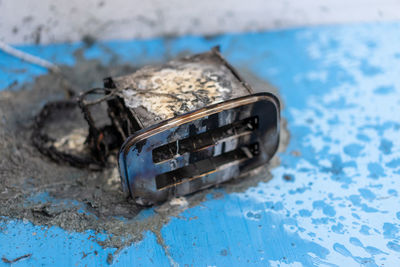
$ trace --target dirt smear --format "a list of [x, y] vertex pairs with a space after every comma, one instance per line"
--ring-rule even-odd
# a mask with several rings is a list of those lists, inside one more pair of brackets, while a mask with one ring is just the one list
[[[47, 74], [38, 77], [32, 82], [21, 85], [17, 90], [5, 90], [0, 93], [0, 214], [4, 220], [11, 219], [27, 220], [36, 225], [57, 226], [70, 231], [82, 232], [90, 229], [107, 235], [106, 240], [96, 240], [101, 246], [117, 248], [117, 253], [121, 249], [141, 239], [143, 231], [151, 231], [156, 235], [158, 243], [164, 248], [168, 257], [167, 247], [161, 235], [161, 229], [172, 217], [177, 216], [185, 209], [195, 206], [204, 201], [207, 194], [213, 193], [216, 199], [222, 196], [213, 189], [206, 190], [184, 198], [173, 199], [159, 206], [153, 207], [154, 214], [145, 218], [137, 219], [137, 214], [143, 209], [122, 193], [118, 171], [113, 167], [97, 172], [56, 164], [40, 154], [32, 145], [30, 138], [34, 117], [47, 101], [66, 99], [66, 94], [59, 76], [52, 74]], [[79, 50], [76, 54], [76, 63], [73, 67], [67, 66], [61, 67], [67, 78], [79, 88], [88, 89], [100, 85], [103, 77], [128, 74], [136, 70], [135, 66], [113, 62], [106, 66], [99, 61], [85, 59]], [[56, 137], [66, 136], [76, 129], [88, 129], [78, 110], [67, 114], [61, 112], [54, 114]], [[268, 170], [280, 163], [278, 157], [274, 157], [269, 167], [264, 167], [260, 175], [238, 180], [220, 185], [227, 193], [244, 191], [251, 186], [255, 186], [261, 181], [266, 182], [272, 177]], [[264, 90], [276, 92], [270, 85], [245, 72], [245, 78], [258, 91]], [[290, 138], [282, 119], [280, 152], [284, 150]], [[116, 159], [111, 157], [111, 166], [116, 166]]]

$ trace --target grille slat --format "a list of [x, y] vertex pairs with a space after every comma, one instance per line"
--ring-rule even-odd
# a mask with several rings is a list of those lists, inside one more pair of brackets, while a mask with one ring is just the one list
[[162, 190], [193, 179], [201, 177], [205, 175], [222, 169], [227, 165], [236, 162], [250, 159], [258, 154], [259, 148], [258, 142], [250, 145], [244, 146], [217, 156], [201, 160], [189, 165], [182, 167], [178, 169], [161, 174], [156, 176], [156, 186], [157, 190]]
[[152, 150], [153, 163], [160, 163], [164, 161], [169, 160], [177, 156], [182, 155], [185, 153], [189, 153], [215, 145], [218, 142], [231, 138], [238, 137], [244, 134], [250, 133], [258, 128], [258, 117], [254, 116], [249, 118], [234, 122], [234, 123], [210, 130], [204, 133], [199, 134], [183, 139], [179, 140], [160, 146]]

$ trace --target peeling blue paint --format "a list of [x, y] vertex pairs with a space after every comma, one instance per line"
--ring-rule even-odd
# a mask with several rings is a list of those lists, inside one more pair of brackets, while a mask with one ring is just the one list
[[338, 243], [335, 243], [333, 247], [335, 251], [336, 251], [346, 257], [350, 257], [354, 259], [355, 261], [363, 266], [378, 266], [375, 262], [373, 258], [364, 258], [356, 256], [352, 256], [354, 255], [343, 245]]
[[368, 164], [369, 175], [368, 177], [375, 179], [377, 179], [381, 177], [385, 176], [384, 169], [380, 164], [375, 162], [372, 162]]
[[372, 246], [369, 246], [365, 247], [366, 252], [372, 255], [385, 254], [387, 255], [389, 253], [384, 252], [379, 249]]
[[400, 167], [400, 158], [395, 158], [397, 159], [394, 159], [387, 163], [386, 166], [390, 168], [395, 168]]
[[388, 242], [387, 245], [388, 248], [394, 251], [399, 252], [400, 252], [400, 245], [396, 243], [392, 242]]
[[[208, 198], [202, 205], [190, 208], [161, 229], [169, 255], [157, 243], [153, 233], [147, 233], [144, 240], [127, 248], [116, 257], [115, 265], [166, 265], [170, 264], [191, 265], [253, 265], [266, 266], [291, 265], [316, 266], [324, 264], [342, 266], [395, 266], [400, 260], [400, 218], [398, 189], [400, 185], [400, 159], [398, 155], [400, 144], [400, 119], [396, 116], [400, 102], [400, 60], [400, 23], [382, 23], [297, 29], [264, 33], [231, 34], [208, 38], [190, 36], [174, 39], [158, 39], [143, 41], [117, 41], [100, 43], [82, 52], [88, 58], [100, 58], [105, 64], [112, 59], [133, 63], [158, 62], [185, 52], [202, 52], [215, 45], [221, 45], [222, 53], [236, 66], [249, 70], [278, 88], [285, 106], [282, 115], [287, 121], [291, 139], [286, 151], [280, 154], [281, 165], [272, 170], [273, 179], [241, 193], [226, 194], [220, 199]], [[104, 263], [108, 253], [114, 250], [97, 248], [96, 243], [86, 239], [90, 233], [71, 233], [55, 228], [45, 229], [18, 221], [7, 221], [9, 230], [0, 232], [0, 247], [11, 247], [6, 251], [10, 257], [33, 252], [32, 258], [21, 261], [20, 266], [46, 265], [65, 260], [67, 265], [94, 265], [93, 260]], [[29, 81], [46, 71], [0, 53], [0, 62], [8, 62], [0, 74], [0, 82], [4, 86], [17, 82]], [[84, 44], [61, 45], [21, 48], [59, 63], [74, 64], [73, 52]], [[97, 259], [92, 255], [82, 259], [81, 250], [91, 252], [98, 249]], [[150, 209], [141, 214], [141, 219], [151, 215], [154, 211]], [[59, 235], [54, 240], [44, 236], [46, 232]], [[197, 220], [184, 220], [190, 216], [197, 216]], [[34, 231], [41, 239], [31, 236]], [[15, 73], [20, 69], [24, 69], [23, 73]], [[294, 176], [285, 179], [288, 174]]]
[[313, 204], [313, 208], [316, 209], [322, 209], [324, 214], [328, 216], [332, 217], [336, 215], [336, 213], [335, 209], [331, 206], [325, 203], [324, 201], [320, 200], [318, 201], [314, 201]]
[[370, 235], [370, 227], [369, 227], [366, 225], [362, 225], [360, 230], [360, 234], [361, 233], [364, 235]]
[[390, 154], [392, 152], [393, 142], [387, 139], [383, 138], [381, 141], [379, 148], [382, 153], [386, 155]]
[[363, 150], [363, 146], [359, 144], [353, 143], [344, 147], [344, 152], [350, 156], [353, 157], [357, 157], [359, 156], [361, 151]]
[[381, 94], [383, 95], [391, 93], [395, 91], [395, 88], [392, 86], [388, 86], [382, 85], [384, 86], [380, 86], [375, 89], [374, 88], [374, 93], [377, 94]]
[[310, 217], [312, 213], [308, 210], [304, 209], [300, 209], [302, 210], [299, 210], [299, 215], [302, 217]]
[[367, 200], [372, 201], [376, 198], [376, 196], [371, 190], [364, 188], [360, 188], [358, 191], [360, 192], [361, 196], [362, 197]]
[[[240, 265], [245, 264], [268, 265], [268, 260], [279, 261], [289, 264], [297, 262], [301, 263], [305, 266], [316, 266], [309, 252], [324, 260], [329, 253], [328, 249], [318, 245], [314, 242], [306, 241], [295, 231], [289, 231], [285, 229], [297, 229], [297, 224], [295, 220], [278, 214], [271, 210], [262, 203], [256, 204], [246, 201], [239, 201], [239, 197], [232, 195], [225, 195], [225, 201], [213, 200], [204, 203], [205, 207], [196, 207], [181, 214], [181, 216], [188, 218], [196, 214], [198, 219], [190, 221], [175, 219], [166, 227], [161, 230], [167, 244], [181, 244], [181, 246], [172, 246], [169, 250], [171, 257], [179, 262], [187, 264], [193, 263], [193, 254], [186, 253], [179, 248], [183, 247], [192, 248], [195, 254], [200, 253], [205, 249], [215, 256], [211, 259], [205, 256], [196, 260], [196, 265], [209, 265], [224, 266], [232, 264]], [[231, 255], [227, 257], [213, 253], [226, 248], [226, 244], [232, 244], [229, 248]], [[185, 236], [176, 234], [183, 228], [189, 226], [193, 229]], [[288, 248], [292, 248], [300, 252], [294, 254], [286, 252]], [[215, 212], [212, 217], [206, 215], [211, 207]], [[240, 211], [245, 207], [253, 212], [243, 211], [245, 218]], [[282, 241], [278, 247], [275, 242], [278, 237]], [[262, 251], [261, 255], [256, 257], [255, 251]], [[242, 218], [249, 219], [243, 222]], [[245, 235], [234, 233], [246, 233]]]
[[349, 240], [350, 243], [356, 246], [363, 247], [363, 245], [359, 239], [354, 237], [351, 237]]
[[344, 234], [344, 225], [341, 223], [336, 224], [338, 225], [334, 225], [331, 227], [332, 231], [338, 234]]
[[363, 74], [367, 76], [373, 76], [378, 74], [382, 72], [382, 70], [378, 67], [372, 65], [365, 59], [364, 58], [361, 62], [360, 68]]
[[384, 223], [383, 228], [383, 234], [385, 238], [397, 238], [397, 233], [399, 232], [399, 228], [395, 225], [391, 223]]

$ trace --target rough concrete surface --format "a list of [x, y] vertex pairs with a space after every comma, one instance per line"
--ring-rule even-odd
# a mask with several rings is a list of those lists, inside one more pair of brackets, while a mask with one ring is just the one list
[[[32, 145], [30, 138], [34, 116], [47, 101], [66, 99], [64, 84], [56, 74], [47, 74], [38, 77], [32, 82], [21, 85], [17, 90], [11, 89], [0, 92], [0, 213], [3, 219], [12, 218], [27, 220], [39, 225], [51, 226], [55, 225], [67, 230], [82, 232], [89, 229], [106, 233], [109, 239], [97, 241], [103, 246], [121, 248], [141, 239], [143, 230], [149, 230], [155, 233], [158, 242], [166, 249], [159, 230], [173, 216], [177, 216], [185, 208], [197, 205], [204, 200], [207, 194], [212, 193], [219, 198], [219, 193], [211, 189], [184, 198], [174, 199], [160, 206], [154, 207], [154, 215], [139, 219], [134, 217], [144, 208], [138, 206], [130, 199], [125, 198], [120, 185], [119, 175], [116, 167], [111, 167], [97, 172], [60, 165], [51, 161], [39, 153]], [[112, 63], [106, 67], [96, 60], [85, 60], [81, 54], [80, 50], [76, 54], [76, 66], [62, 66], [63, 74], [79, 88], [88, 89], [100, 83], [103, 77], [128, 74], [136, 70], [135, 66]], [[58, 112], [54, 114], [51, 127], [54, 137], [61, 143], [65, 142], [66, 136], [79, 132], [85, 134], [86, 124], [78, 110], [69, 112]], [[227, 192], [242, 191], [261, 182], [271, 179], [266, 166], [260, 175], [220, 185]], [[275, 89], [248, 73], [244, 72], [245, 79], [251, 83], [255, 91]], [[280, 151], [287, 146], [289, 137], [283, 120]], [[269, 165], [275, 166], [280, 163], [276, 156]], [[110, 166], [116, 166], [115, 156], [110, 158]], [[78, 137], [75, 142], [84, 139]]]
[[82, 1], [76, 0], [60, 1], [43, 0], [39, 2], [19, 0], [9, 1], [2, 0], [0, 4], [0, 40], [13, 44], [30, 43], [49, 43], [71, 41], [80, 41], [83, 37], [88, 36], [103, 40], [141, 38], [189, 34], [202, 35], [212, 35], [227, 32], [261, 31], [271, 29], [309, 25], [396, 20], [400, 19], [400, 3], [396, 0], [345, 1], [341, 0], [327, 0], [323, 1], [309, 0], [298, 1], [294, 0], [267, 1], [263, 0], [252, 0], [248, 1], [234, 0], [215, 1], [211, 0], [195, 1], [197, 0], [186, 1], [172, 0], [168, 1], [152, 0], [148, 1], [102, 0], [92, 0]]

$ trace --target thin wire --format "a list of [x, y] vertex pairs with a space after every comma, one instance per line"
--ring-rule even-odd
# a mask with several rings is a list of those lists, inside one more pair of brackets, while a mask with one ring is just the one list
[[54, 73], [61, 73], [61, 71], [59, 67], [52, 63], [46, 60], [41, 58], [22, 51], [13, 47], [9, 45], [4, 42], [0, 41], [0, 50], [15, 57], [27, 62], [43, 67]]
[[0, 41], [0, 50], [10, 55], [32, 64], [40, 66], [47, 69], [51, 72], [58, 75], [61, 80], [65, 85], [61, 87], [66, 93], [69, 98], [73, 96], [80, 91], [69, 79], [64, 76], [60, 68], [55, 64], [42, 58], [38, 57], [15, 48], [11, 46], [4, 42]]

